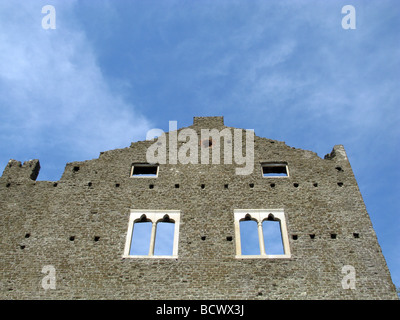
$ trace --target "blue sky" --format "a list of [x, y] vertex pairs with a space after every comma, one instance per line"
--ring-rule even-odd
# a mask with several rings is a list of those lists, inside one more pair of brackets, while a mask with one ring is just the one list
[[[101, 151], [130, 146], [130, 142], [145, 139], [147, 130], [154, 128], [168, 129], [168, 120], [178, 120], [178, 127], [190, 126], [194, 116], [224, 115], [226, 126], [254, 129], [257, 135], [286, 142], [290, 146], [315, 151], [322, 157], [336, 144], [344, 144], [395, 284], [400, 286], [399, 225], [399, 188], [400, 172], [398, 168], [400, 133], [398, 104], [400, 100], [400, 3], [396, 0], [343, 1], [193, 0], [149, 0], [145, 1], [119, 0], [17, 1], [1, 0], [0, 8], [0, 167], [4, 168], [10, 158], [22, 161], [39, 158], [42, 168], [38, 180], [59, 180], [67, 162], [97, 158]], [[49, 3], [56, 8], [56, 30], [43, 30], [41, 8]], [[343, 30], [341, 8], [349, 3], [356, 8], [356, 30]]]

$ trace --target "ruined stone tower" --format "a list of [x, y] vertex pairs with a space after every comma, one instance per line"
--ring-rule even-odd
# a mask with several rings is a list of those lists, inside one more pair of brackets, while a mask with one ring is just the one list
[[[38, 159], [23, 163], [11, 159], [0, 178], [0, 299], [13, 299], [397, 299], [396, 292], [344, 148], [339, 144], [323, 159], [313, 152], [289, 147], [283, 142], [250, 135], [250, 131], [225, 126], [222, 117], [195, 117], [192, 126], [169, 132], [157, 139], [132, 143], [130, 147], [102, 152], [98, 159], [68, 163], [60, 181], [36, 181], [40, 167]], [[268, 231], [263, 226], [268, 221], [279, 225], [282, 252], [270, 253]], [[254, 223], [251, 236], [256, 239], [257, 249], [249, 254], [245, 252], [245, 222]], [[167, 240], [156, 238], [162, 222], [174, 227]], [[133, 240], [132, 235], [143, 225], [150, 226], [148, 236]], [[170, 244], [170, 252], [158, 253], [158, 246], [164, 242]], [[157, 149], [152, 155], [167, 161], [148, 162], [148, 152]], [[215, 129], [208, 138], [203, 135], [201, 129]], [[244, 174], [237, 170], [248, 166], [252, 169]], [[210, 155], [208, 164], [204, 155]], [[193, 158], [186, 157], [190, 150]]]

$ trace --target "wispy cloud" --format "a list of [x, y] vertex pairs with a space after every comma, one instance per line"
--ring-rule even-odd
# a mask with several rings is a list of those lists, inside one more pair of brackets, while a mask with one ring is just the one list
[[[84, 32], [80, 31], [74, 18], [74, 7], [75, 1], [59, 2], [55, 5], [57, 16], [57, 30], [44, 30], [41, 26], [42, 17], [40, 1], [21, 3], [16, 7], [9, 3], [1, 2], [0, 15], [0, 106], [1, 112], [0, 143], [4, 146], [1, 150], [1, 163], [3, 168], [9, 156], [30, 157], [51, 157], [52, 150], [65, 153], [65, 159], [76, 160], [97, 157], [100, 151], [128, 146], [131, 141], [144, 138], [151, 123], [137, 111], [132, 103], [124, 101], [122, 97], [112, 91], [100, 68], [95, 55]], [[62, 172], [63, 168], [61, 163], [58, 174]], [[46, 166], [42, 168], [42, 172], [46, 172]]]

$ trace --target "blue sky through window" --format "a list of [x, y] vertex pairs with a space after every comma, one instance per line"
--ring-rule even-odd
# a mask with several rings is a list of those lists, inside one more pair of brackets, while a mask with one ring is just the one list
[[131, 242], [130, 255], [146, 255], [146, 257], [149, 253], [151, 234], [152, 227], [152, 223], [150, 222], [136, 222], [133, 226], [132, 240]]
[[280, 221], [264, 220], [262, 224], [264, 240], [264, 245], [266, 254], [271, 255], [277, 255], [284, 254], [284, 250], [283, 247], [281, 230]]
[[248, 220], [246, 221], [240, 221], [240, 229], [241, 251], [241, 255], [260, 255], [259, 239], [257, 226], [257, 222], [252, 220]]
[[[152, 227], [152, 222], [135, 222], [133, 226], [133, 230], [130, 251], [129, 255], [143, 255], [147, 256], [149, 253], [151, 237]], [[154, 249], [154, 255], [173, 255], [174, 233], [175, 224], [172, 222], [158, 222], [156, 229]]]
[[264, 173], [263, 171], [263, 176], [266, 177], [274, 177], [283, 176], [281, 177], [287, 176], [287, 173], [282, 173], [278, 172], [272, 173]]
[[171, 222], [158, 222], [157, 224], [156, 233], [155, 246], [154, 251], [154, 255], [172, 255], [173, 253], [174, 232], [175, 224]]

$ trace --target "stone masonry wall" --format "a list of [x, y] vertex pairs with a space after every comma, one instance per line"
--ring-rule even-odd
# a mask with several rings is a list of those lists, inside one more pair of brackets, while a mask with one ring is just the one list
[[[285, 143], [255, 136], [254, 169], [252, 175], [235, 175], [236, 164], [160, 164], [158, 178], [139, 179], [130, 177], [132, 163], [146, 161], [146, 150], [155, 141], [139, 141], [126, 148], [102, 152], [98, 159], [68, 163], [60, 181], [35, 181], [40, 165], [36, 159], [23, 164], [11, 159], [0, 179], [0, 299], [397, 299], [395, 289], [343, 146], [335, 146], [331, 154], [322, 159], [312, 152], [289, 147]], [[235, 254], [234, 209], [284, 208], [292, 257], [283, 259], [236, 259]], [[178, 259], [122, 258], [131, 209], [181, 210]], [[260, 163], [265, 161], [286, 161], [291, 175], [286, 178], [262, 178]], [[200, 128], [226, 128], [221, 117], [195, 118], [191, 128], [200, 133]], [[43, 290], [41, 283], [43, 278], [42, 267], [52, 264], [56, 271], [56, 289]], [[341, 282], [344, 276], [341, 269], [345, 265], [354, 266], [356, 273], [356, 289], [343, 289]]]

